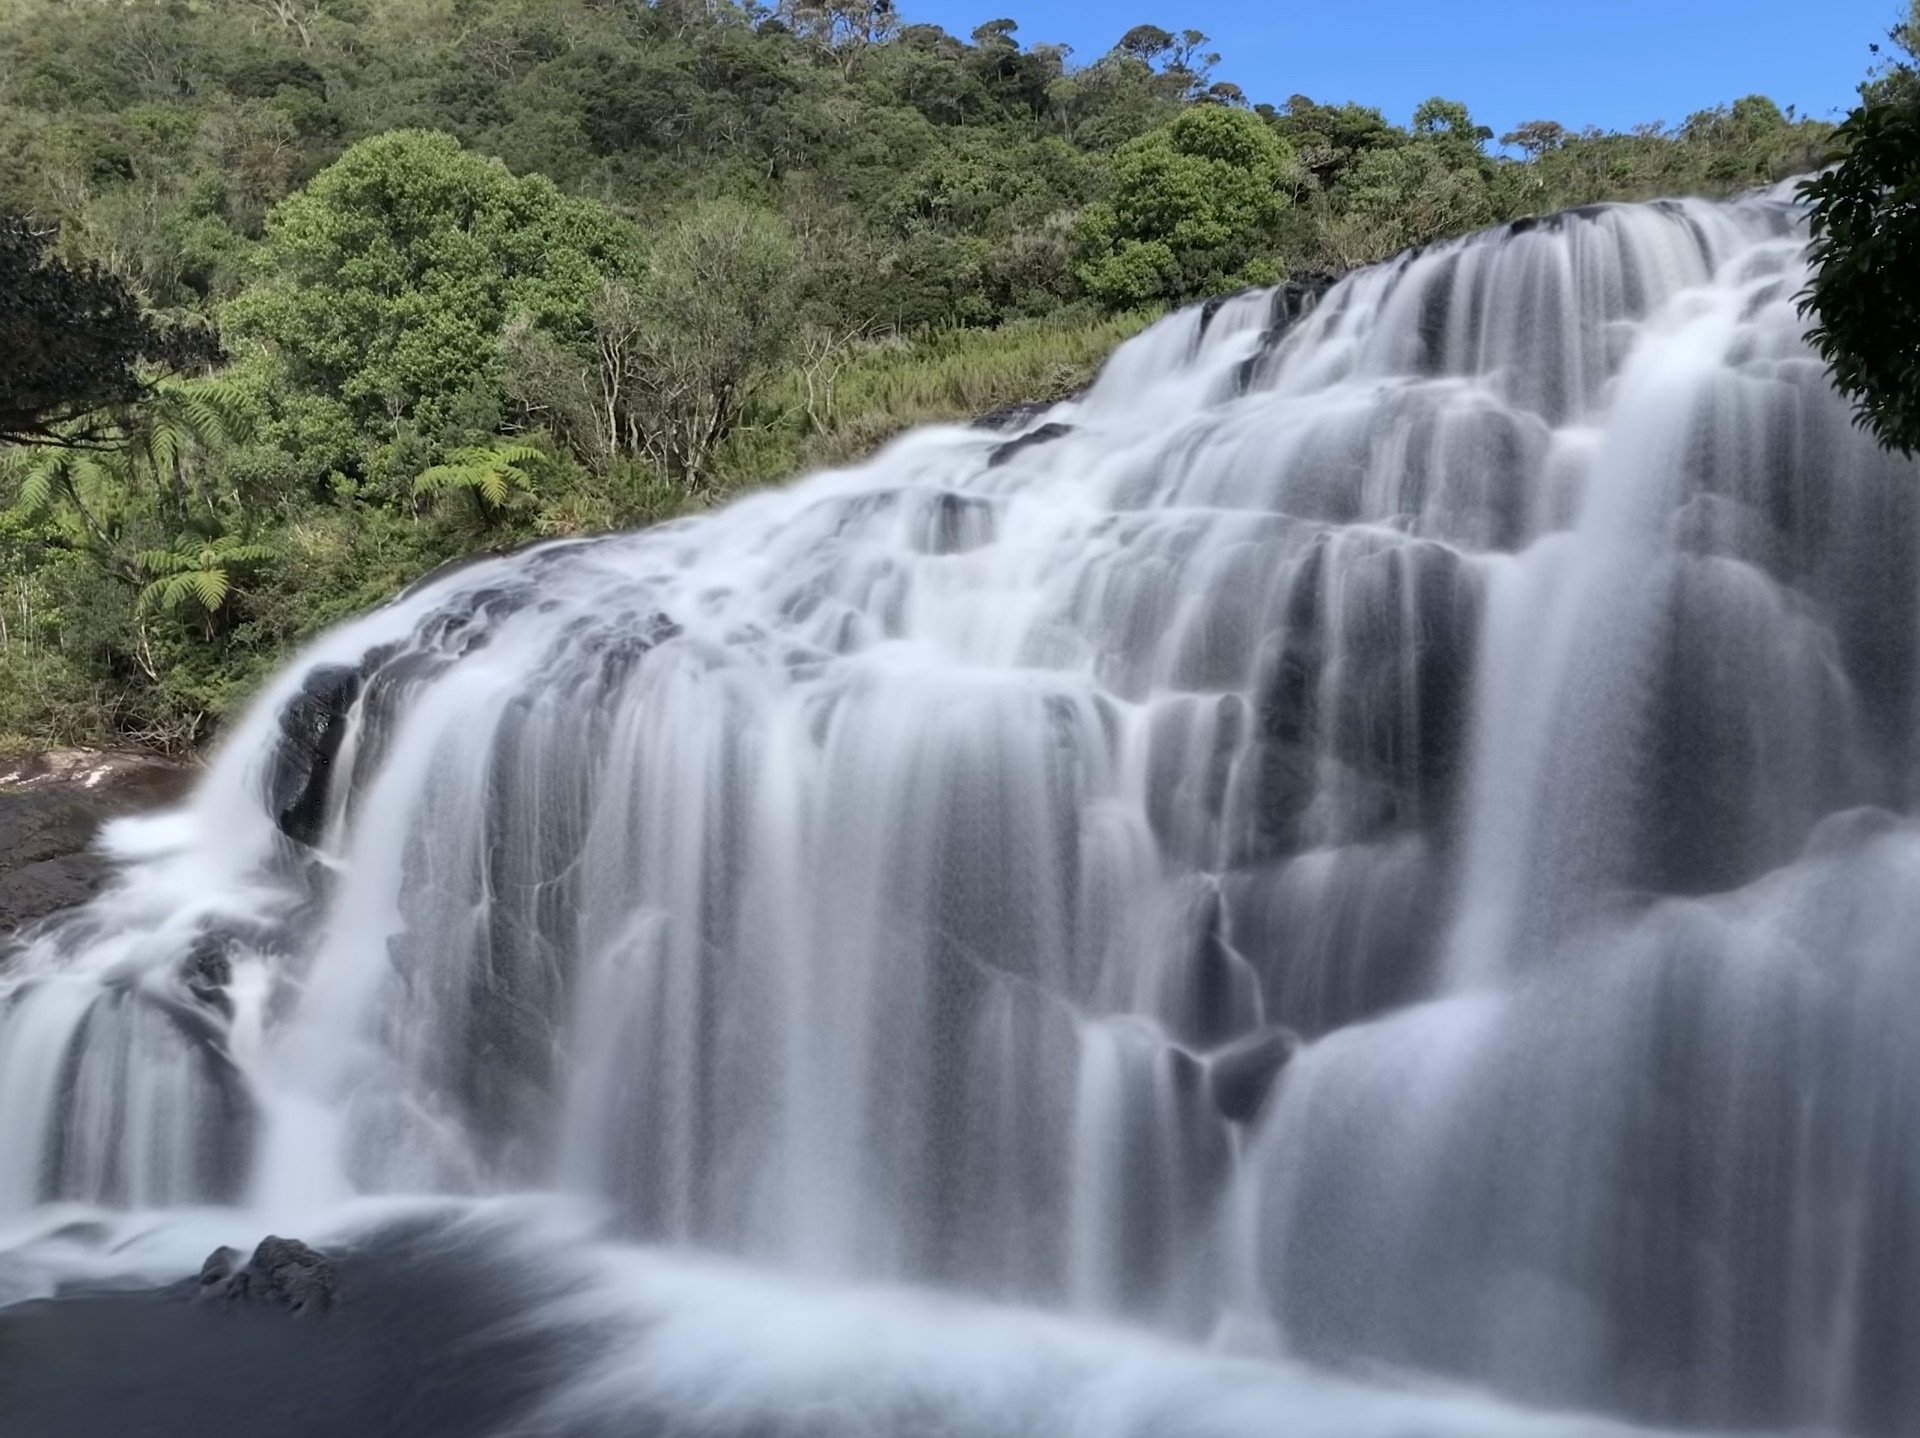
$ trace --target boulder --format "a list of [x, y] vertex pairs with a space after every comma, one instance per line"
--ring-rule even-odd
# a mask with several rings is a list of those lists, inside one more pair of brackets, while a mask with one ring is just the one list
[[1043, 416], [1059, 402], [1054, 400], [1038, 400], [1009, 403], [974, 417], [970, 423], [973, 428], [1001, 431], [1011, 431], [1024, 428]]
[[267, 801], [276, 825], [288, 837], [306, 846], [316, 844], [325, 825], [332, 769], [346, 734], [348, 716], [363, 687], [363, 676], [359, 669], [340, 665], [321, 665], [308, 672], [298, 693], [283, 707], [278, 720], [282, 740], [275, 753], [267, 783]]
[[200, 1272], [198, 1297], [202, 1301], [284, 1309], [295, 1316], [325, 1313], [335, 1300], [338, 1284], [337, 1269], [327, 1256], [297, 1240], [269, 1236], [261, 1241], [246, 1264], [239, 1264], [240, 1251], [226, 1246], [216, 1250], [206, 1260]]
[[1052, 442], [1070, 435], [1074, 429], [1072, 425], [1057, 421], [1051, 421], [996, 446], [989, 455], [987, 468], [996, 468], [1005, 464], [1025, 450]]
[[18, 927], [89, 900], [105, 885], [111, 865], [92, 845], [104, 822], [175, 802], [185, 794], [195, 775], [193, 766], [149, 755], [106, 751], [62, 750], [0, 758], [0, 937]]

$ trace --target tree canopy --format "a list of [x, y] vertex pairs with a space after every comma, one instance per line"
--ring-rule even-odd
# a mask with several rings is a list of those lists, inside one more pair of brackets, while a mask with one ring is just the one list
[[[1802, 310], [1814, 319], [1809, 336], [1829, 365], [1836, 385], [1856, 403], [1861, 419], [1886, 446], [1910, 454], [1920, 447], [1920, 80], [1903, 61], [1863, 89], [1862, 104], [1851, 112], [1834, 137], [1844, 151], [1839, 162], [1801, 187], [1810, 204], [1812, 282], [1802, 298]], [[1905, 52], [1913, 29], [1904, 26], [1893, 37]]]
[[463, 401], [486, 403], [499, 373], [499, 334], [508, 319], [519, 315], [556, 334], [577, 340], [589, 333], [592, 296], [601, 283], [635, 264], [639, 240], [631, 227], [601, 204], [564, 195], [543, 176], [514, 177], [500, 161], [467, 152], [448, 134], [403, 129], [358, 143], [270, 213], [257, 263], [261, 279], [226, 309], [231, 333], [262, 338], [285, 360], [294, 383], [331, 399], [354, 426], [390, 429], [404, 422], [431, 432], [446, 426]]
[[1186, 110], [1168, 124], [1120, 147], [1112, 162], [1112, 199], [1087, 208], [1080, 225], [1087, 258], [1077, 272], [1089, 295], [1116, 309], [1159, 301], [1180, 301], [1277, 278], [1275, 227], [1289, 201], [1296, 166], [1292, 148], [1256, 115], [1228, 107], [1202, 106]]
[[111, 0], [9, 0], [0, 19], [0, 470], [0, 739], [198, 743], [290, 645], [469, 549], [650, 521], [871, 449], [908, 424], [1064, 396], [1087, 382], [1111, 348], [1175, 303], [1302, 269], [1345, 269], [1474, 228], [1564, 206], [1667, 192], [1725, 193], [1811, 168], [1831, 133], [1755, 97], [1627, 134], [1576, 133], [1545, 119], [1515, 129], [1502, 152], [1461, 102], [1435, 98], [1401, 123], [1363, 104], [1297, 95], [1267, 104], [1215, 79], [1212, 41], [1181, 25], [1116, 25], [1110, 50], [1078, 56], [1002, 16], [959, 36], [865, 0]]
[[83, 443], [99, 434], [106, 412], [140, 402], [150, 391], [140, 366], [171, 366], [212, 359], [218, 350], [205, 330], [168, 335], [142, 307], [128, 285], [96, 261], [67, 262], [50, 251], [57, 232], [50, 226], [16, 216], [0, 218], [0, 356], [0, 443]]

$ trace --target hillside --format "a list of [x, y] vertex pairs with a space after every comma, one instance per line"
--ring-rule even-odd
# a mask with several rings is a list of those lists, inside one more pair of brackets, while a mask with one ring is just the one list
[[1545, 119], [1496, 138], [1457, 101], [1432, 99], [1402, 128], [1363, 104], [1248, 95], [1214, 80], [1206, 36], [1140, 24], [1087, 64], [998, 20], [962, 40], [875, 6], [553, 0], [14, 0], [0, 9], [0, 205], [54, 260], [120, 283], [188, 359], [142, 374], [139, 397], [88, 416], [85, 445], [18, 445], [0, 456], [0, 746], [118, 741], [177, 751], [203, 743], [290, 645], [466, 551], [650, 521], [867, 451], [904, 426], [1072, 393], [1118, 343], [1172, 305], [1301, 270], [1340, 272], [1424, 243], [1523, 216], [1605, 199], [1738, 191], [1812, 166], [1831, 132], [1752, 96], [1669, 127], [1576, 135]]

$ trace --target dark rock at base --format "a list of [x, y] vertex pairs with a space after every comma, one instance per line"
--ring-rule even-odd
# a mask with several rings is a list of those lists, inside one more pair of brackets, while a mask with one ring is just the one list
[[337, 1271], [331, 1259], [298, 1240], [269, 1236], [262, 1241], [244, 1266], [238, 1266], [239, 1251], [225, 1246], [211, 1253], [200, 1271], [198, 1296], [203, 1301], [286, 1308], [293, 1316], [323, 1313], [334, 1303], [338, 1285]]
[[0, 934], [91, 899], [106, 884], [112, 865], [91, 847], [103, 822], [178, 801], [190, 786], [195, 772], [191, 766], [140, 754], [71, 750], [0, 759]]
[[226, 1245], [213, 1251], [204, 1262], [197, 1279], [203, 1296], [211, 1296], [208, 1291], [216, 1286], [224, 1286], [236, 1273], [241, 1255], [239, 1250]]
[[1271, 1027], [1255, 1032], [1221, 1050], [1209, 1058], [1209, 1085], [1215, 1108], [1231, 1122], [1246, 1123], [1258, 1117], [1276, 1081], [1298, 1047], [1298, 1039], [1291, 1031], [1278, 1027]]
[[1052, 409], [1059, 400], [1017, 402], [999, 407], [975, 417], [970, 423], [973, 428], [1003, 431], [1019, 429], [1031, 423]]
[[300, 690], [282, 709], [278, 723], [283, 738], [276, 751], [265, 797], [277, 828], [296, 842], [310, 846], [317, 842], [325, 824], [332, 767], [345, 738], [347, 717], [364, 684], [360, 670], [344, 665], [320, 665], [307, 674]]
[[[64, 1289], [59, 1296], [0, 1307], [0, 1433], [6, 1438], [448, 1438], [553, 1430], [528, 1427], [535, 1406], [563, 1390], [599, 1351], [589, 1333], [542, 1324], [534, 1317], [580, 1282], [570, 1263], [522, 1256], [496, 1227], [451, 1225], [431, 1218], [366, 1235], [332, 1257], [348, 1300], [338, 1301], [322, 1322], [289, 1322], [285, 1312], [268, 1304], [199, 1302], [194, 1278], [153, 1291]], [[652, 1430], [636, 1423], [622, 1428], [622, 1438], [643, 1438]]]
[[989, 456], [987, 468], [994, 468], [1004, 465], [1024, 450], [1051, 442], [1073, 433], [1073, 426], [1062, 422], [1052, 421], [1041, 425], [1029, 432], [996, 446]]

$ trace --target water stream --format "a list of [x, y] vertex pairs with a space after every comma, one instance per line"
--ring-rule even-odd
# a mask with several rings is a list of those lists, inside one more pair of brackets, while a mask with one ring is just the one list
[[94, 905], [27, 937], [0, 978], [0, 1304], [79, 1282], [170, 1282], [213, 1246], [279, 1230], [349, 1243], [426, 1204], [578, 1279], [540, 1321], [593, 1338], [595, 1356], [514, 1432], [1082, 1434], [1548, 1434], [1656, 1427], [1889, 1434], [1920, 1431], [1920, 838], [1915, 822], [1920, 476], [1856, 431], [1801, 338], [1802, 231], [1779, 194], [1593, 209], [1491, 232], [1353, 275], [1322, 297], [1256, 292], [1170, 317], [1121, 350], [1089, 393], [1011, 429], [924, 429], [867, 462], [647, 533], [549, 545], [459, 569], [321, 640], [274, 683], [183, 810], [113, 829], [124, 877]]

